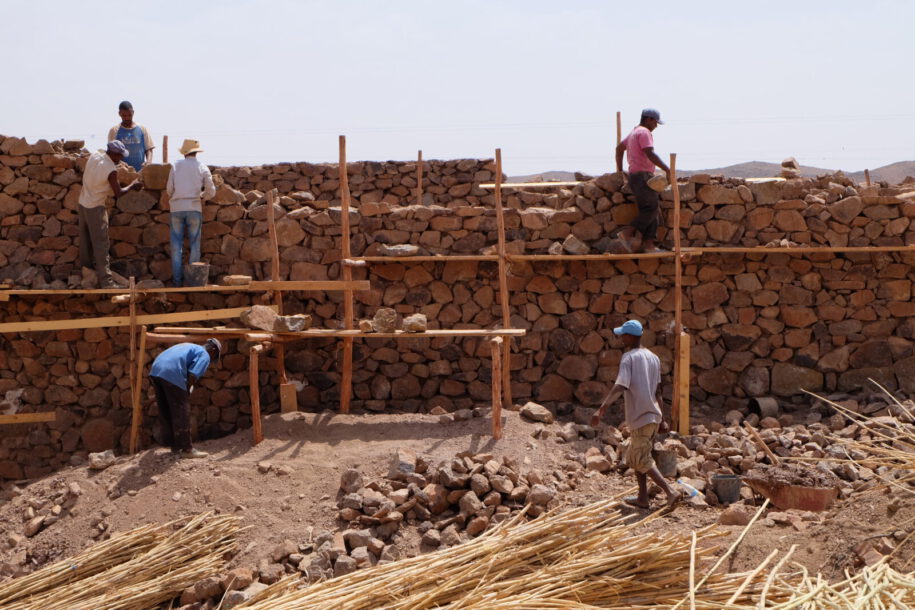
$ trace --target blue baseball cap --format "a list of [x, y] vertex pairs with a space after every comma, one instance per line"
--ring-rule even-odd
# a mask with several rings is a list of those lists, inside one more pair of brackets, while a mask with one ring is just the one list
[[647, 118], [651, 118], [657, 120], [659, 124], [665, 124], [661, 119], [659, 111], [655, 109], [651, 108], [647, 108], [642, 110], [641, 116]]
[[120, 140], [114, 140], [107, 143], [107, 152], [111, 154], [116, 154], [126, 157], [130, 154], [127, 148]]
[[633, 320], [628, 320], [621, 326], [613, 329], [614, 335], [621, 335], [626, 334], [640, 337], [643, 333], [643, 328], [640, 322]]

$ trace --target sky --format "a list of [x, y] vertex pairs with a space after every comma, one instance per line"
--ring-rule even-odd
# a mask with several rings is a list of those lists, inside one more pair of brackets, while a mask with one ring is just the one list
[[777, 162], [792, 155], [805, 165], [853, 171], [915, 158], [914, 2], [909, 0], [677, 1], [632, 2], [569, 0], [336, 0], [28, 1], [0, 0], [0, 48], [4, 53], [0, 94], [0, 133], [34, 139], [84, 139], [91, 149], [102, 145], [123, 98], [134, 103], [136, 121], [149, 129], [158, 146], [167, 133], [171, 160], [184, 137], [202, 141], [202, 159], [212, 165], [255, 165], [286, 161], [336, 162], [338, 135], [346, 135], [348, 160], [410, 160], [421, 150], [425, 159], [484, 158], [501, 147], [504, 171], [511, 176], [559, 169], [595, 174], [613, 170], [616, 112], [621, 111], [624, 135], [636, 124], [642, 107], [657, 107], [666, 123], [655, 132], [655, 150], [665, 158], [676, 152], [679, 169], [705, 169], [753, 160]]

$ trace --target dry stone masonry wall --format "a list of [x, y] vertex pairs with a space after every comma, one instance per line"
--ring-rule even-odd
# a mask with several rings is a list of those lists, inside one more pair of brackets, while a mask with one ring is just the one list
[[[915, 305], [911, 304], [913, 252], [787, 254], [777, 251], [748, 254], [695, 253], [684, 267], [684, 324], [692, 336], [692, 393], [695, 404], [733, 408], [756, 396], [798, 397], [801, 388], [826, 392], [855, 392], [872, 377], [889, 387], [915, 392]], [[628, 316], [646, 323], [645, 343], [661, 357], [665, 375], [671, 369], [674, 267], [672, 258], [612, 261], [513, 261], [508, 278], [513, 325], [529, 332], [516, 342], [511, 361], [514, 401], [595, 406], [612, 384], [621, 354], [611, 330]], [[89, 451], [124, 447], [129, 418], [127, 333], [119, 328], [2, 335], [0, 339], [0, 397], [6, 396], [5, 411], [57, 409], [57, 423], [0, 429], [0, 477], [37, 476]], [[699, 174], [681, 184], [683, 244], [692, 247], [789, 245], [896, 246], [915, 244], [915, 204], [907, 194], [912, 185], [860, 187], [838, 174], [815, 179], [754, 183]], [[282, 279], [338, 279], [341, 240], [338, 168], [335, 164], [286, 163], [268, 166], [213, 168], [219, 191], [206, 207], [202, 249], [214, 280], [227, 273], [269, 278], [270, 245], [267, 233], [265, 191], [277, 187], [281, 196], [277, 213]], [[416, 167], [414, 162], [360, 162], [347, 165], [353, 198], [351, 242], [354, 256], [397, 254], [406, 243], [420, 254], [493, 254], [497, 238], [493, 195], [480, 185], [495, 178], [492, 160], [426, 161], [422, 204], [415, 203]], [[0, 278], [23, 288], [62, 288], [89, 285], [78, 265], [76, 206], [87, 153], [80, 142], [36, 142], [0, 136]], [[355, 343], [354, 408], [420, 411], [466, 409], [490, 401], [488, 346], [482, 339], [419, 338], [402, 341], [369, 339]], [[634, 216], [636, 207], [620, 175], [608, 174], [571, 187], [522, 191], [505, 190], [507, 247], [510, 254], [598, 253], [612, 250], [611, 234]], [[424, 313], [432, 329], [500, 326], [496, 264], [490, 261], [391, 262], [354, 270], [355, 279], [370, 279], [373, 290], [356, 293], [356, 317], [371, 318], [379, 307], [393, 307], [401, 316]], [[170, 280], [164, 172], [155, 167], [144, 173], [148, 190], [123, 196], [110, 210], [113, 269], [140, 279]], [[232, 341], [221, 368], [208, 373], [193, 396], [197, 434], [213, 437], [250, 425], [246, 356]], [[322, 408], [338, 400], [338, 343], [327, 338], [289, 346], [286, 365], [292, 379], [304, 385], [297, 397], [302, 408]], [[3, 321], [126, 314], [126, 308], [102, 297], [13, 298], [3, 305]], [[259, 300], [248, 294], [214, 293], [145, 299], [140, 310], [151, 313], [249, 305]], [[286, 298], [285, 313], [310, 313], [314, 327], [337, 327], [342, 319], [341, 294], [291, 293]], [[278, 408], [270, 357], [261, 372], [261, 400], [267, 412]], [[152, 440], [154, 407], [148, 402], [144, 441]], [[664, 217], [671, 218], [671, 191], [662, 194]], [[122, 182], [132, 178], [132, 170], [120, 169]]]

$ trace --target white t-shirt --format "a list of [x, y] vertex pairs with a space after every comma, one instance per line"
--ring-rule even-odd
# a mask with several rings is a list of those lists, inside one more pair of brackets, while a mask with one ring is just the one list
[[105, 207], [107, 197], [114, 195], [107, 177], [112, 173], [117, 171], [115, 164], [104, 150], [100, 150], [90, 155], [84, 171], [82, 187], [79, 198], [79, 205], [88, 208]]
[[656, 355], [646, 348], [641, 347], [625, 352], [621, 360], [618, 375], [615, 383], [627, 389], [624, 393], [625, 407], [625, 420], [631, 431], [651, 423], [660, 423], [662, 419], [662, 413], [655, 397], [660, 380], [660, 360]]

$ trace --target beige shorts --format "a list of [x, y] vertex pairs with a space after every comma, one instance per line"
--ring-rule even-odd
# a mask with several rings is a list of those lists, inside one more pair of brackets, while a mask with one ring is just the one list
[[627, 454], [627, 464], [638, 473], [646, 473], [654, 467], [655, 463], [652, 457], [653, 440], [658, 428], [658, 424], [651, 423], [631, 431], [629, 447]]

